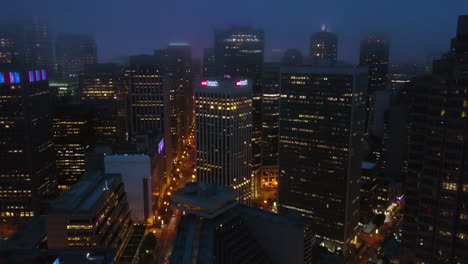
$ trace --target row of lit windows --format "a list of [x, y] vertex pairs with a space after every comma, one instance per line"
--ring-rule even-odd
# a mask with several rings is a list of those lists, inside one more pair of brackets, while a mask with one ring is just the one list
[[5, 217], [30, 217], [34, 216], [34, 212], [2, 212], [1, 211], [0, 216]]

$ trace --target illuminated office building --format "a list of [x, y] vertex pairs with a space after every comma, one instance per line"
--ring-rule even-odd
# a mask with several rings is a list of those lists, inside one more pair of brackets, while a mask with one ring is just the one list
[[79, 85], [82, 101], [86, 104], [90, 106], [93, 111], [93, 127], [97, 142], [110, 143], [116, 143], [125, 139], [126, 127], [125, 120], [126, 120], [124, 84], [122, 82], [120, 70], [118, 66], [114, 64], [95, 64], [93, 65], [86, 65], [84, 71], [80, 76]]
[[85, 170], [85, 153], [93, 149], [94, 141], [91, 122], [92, 120], [90, 109], [81, 104], [57, 104], [54, 106], [53, 117], [54, 144], [56, 158], [56, 168], [58, 187], [60, 191], [66, 190], [76, 183], [83, 174]]
[[312, 220], [313, 226], [318, 238], [322, 240], [327, 248], [347, 251], [347, 247], [356, 234], [358, 225], [362, 145], [363, 143], [367, 78], [367, 69], [340, 64], [331, 63], [327, 66], [321, 62], [320, 66], [286, 66], [281, 68], [279, 150], [279, 213], [295, 211]]
[[261, 72], [261, 68], [264, 60], [264, 34], [263, 30], [247, 27], [236, 26], [225, 29], [220, 29], [215, 31], [214, 41], [214, 51], [218, 74], [222, 76], [223, 75], [240, 76], [255, 77]]
[[63, 79], [54, 79], [56, 78], [49, 80], [49, 85], [51, 89], [51, 92], [55, 98], [56, 101], [67, 100], [73, 98], [78, 98], [79, 96], [79, 84], [77, 79], [75, 78]]
[[17, 65], [22, 65], [36, 69], [41, 69], [52, 70], [53, 58], [53, 52], [48, 25], [41, 17], [35, 16], [27, 19], [14, 19], [14, 22], [10, 24], [0, 24], [0, 64], [7, 64], [14, 63]]
[[174, 207], [185, 212], [180, 221], [170, 259], [171, 263], [187, 264], [191, 263], [238, 264], [256, 263], [261, 264], [278, 264], [282, 263], [301, 264], [307, 264], [312, 263], [313, 230], [307, 220], [298, 216], [284, 216], [238, 204], [236, 200], [237, 192], [231, 188], [217, 185], [198, 182], [189, 183], [183, 188], [176, 191], [171, 197]]
[[155, 131], [163, 131], [164, 113], [165, 108], [164, 104], [165, 100], [165, 94], [163, 90], [163, 75], [161, 67], [157, 66], [130, 66], [130, 68], [125, 71], [126, 84], [128, 84], [128, 107], [129, 111], [128, 115], [130, 130], [129, 128], [130, 137], [133, 141], [138, 133], [146, 132], [150, 130]]
[[97, 64], [97, 51], [95, 39], [92, 35], [61, 34], [57, 38], [55, 44], [57, 67], [57, 71], [59, 76], [64, 78], [76, 76], [84, 71], [84, 66], [90, 64]]
[[261, 145], [261, 155], [262, 159], [261, 163], [260, 176], [259, 180], [262, 188], [266, 186], [278, 187], [276, 183], [278, 175], [278, 149], [279, 127], [279, 110], [280, 88], [280, 64], [270, 63], [264, 65], [261, 75], [258, 82], [262, 92], [262, 107], [261, 112], [262, 116]]
[[[251, 79], [252, 83], [252, 123], [253, 127], [252, 134], [252, 166], [255, 178], [259, 174], [261, 163], [261, 137], [262, 123], [261, 119], [262, 97], [261, 88], [256, 83], [262, 71], [264, 60], [264, 49], [265, 43], [263, 30], [244, 26], [234, 26], [226, 29], [220, 29], [215, 31], [214, 42], [214, 49], [217, 71], [219, 76], [227, 75], [233, 77], [243, 77]], [[256, 181], [254, 181], [253, 191], [254, 189], [253, 197], [257, 196], [257, 191]]]
[[197, 167], [197, 180], [204, 182], [218, 184], [224, 186], [231, 186], [238, 190], [238, 198], [241, 203], [249, 203], [251, 196], [251, 185], [252, 171], [251, 167], [252, 157], [252, 87], [248, 79], [226, 78], [214, 78], [210, 79], [202, 79], [196, 83], [196, 133]]
[[0, 219], [10, 222], [19, 223], [24, 222], [29, 217], [35, 216], [40, 212], [42, 199], [55, 193], [57, 187], [54, 173], [55, 163], [53, 144], [52, 120], [50, 104], [48, 80], [48, 72], [44, 70], [26, 71], [12, 70], [12, 67], [8, 66], [9, 71], [0, 71], [0, 172]]
[[53, 201], [49, 210], [46, 216], [47, 226], [47, 243], [49, 249], [82, 248], [115, 248], [116, 252], [114, 261], [118, 260], [129, 239], [132, 229], [129, 206], [123, 182], [120, 174], [106, 174], [96, 171], [87, 172], [81, 179], [61, 196]]
[[376, 91], [385, 89], [387, 85], [387, 76], [389, 68], [389, 45], [388, 40], [380, 36], [373, 34], [362, 40], [360, 46], [360, 66], [368, 66], [368, 94], [371, 95]]
[[468, 182], [466, 166], [467, 162], [466, 156], [468, 152], [467, 142], [468, 126], [467, 118], [468, 108], [468, 75], [466, 70], [468, 65], [468, 16], [459, 16], [457, 34], [451, 41], [451, 49], [442, 59], [434, 62], [432, 75], [414, 78], [407, 89], [410, 106], [409, 116], [408, 167], [405, 183], [405, 206], [403, 230], [403, 246], [416, 257], [417, 263], [465, 263], [468, 259], [468, 228]]
[[309, 56], [317, 60], [337, 61], [337, 56], [338, 38], [336, 34], [327, 31], [326, 27], [322, 27], [322, 31], [313, 34], [310, 38], [310, 51]]
[[168, 146], [172, 146], [172, 150], [179, 150], [182, 148], [183, 136], [188, 137], [187, 133], [193, 117], [193, 108], [194, 104], [193, 99], [194, 94], [193, 87], [192, 64], [192, 53], [190, 44], [180, 43], [173, 43], [168, 45], [166, 52], [167, 55], [165, 64], [167, 72], [165, 81], [165, 90], [168, 91], [169, 101], [168, 123], [170, 131], [170, 138], [166, 136]]

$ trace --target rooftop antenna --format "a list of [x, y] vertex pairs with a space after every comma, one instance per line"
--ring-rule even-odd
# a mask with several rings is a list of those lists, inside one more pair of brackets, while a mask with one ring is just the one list
[[321, 30], [326, 32], [327, 31], [327, 27], [326, 24], [322, 24], [321, 29]]

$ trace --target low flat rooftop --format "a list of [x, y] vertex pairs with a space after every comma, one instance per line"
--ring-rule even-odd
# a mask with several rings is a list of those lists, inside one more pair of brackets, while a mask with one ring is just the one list
[[187, 183], [185, 187], [174, 192], [171, 196], [171, 200], [175, 202], [176, 206], [181, 209], [189, 211], [194, 214], [207, 217], [213, 217], [222, 211], [230, 208], [236, 204], [237, 191], [231, 187], [221, 186], [214, 184], [199, 182], [190, 182], [192, 183]]
[[107, 191], [108, 187], [112, 185], [120, 176], [120, 174], [105, 174], [99, 171], [89, 171], [84, 174], [81, 179], [62, 195], [51, 203], [51, 211], [64, 211], [83, 212], [91, 210]]

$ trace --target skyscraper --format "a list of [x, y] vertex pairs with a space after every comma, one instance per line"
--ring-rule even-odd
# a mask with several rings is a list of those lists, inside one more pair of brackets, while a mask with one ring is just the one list
[[203, 79], [196, 83], [196, 133], [197, 167], [197, 179], [202, 182], [213, 183], [225, 186], [231, 186], [238, 190], [238, 198], [241, 203], [249, 203], [251, 198], [252, 158], [252, 86], [247, 79], [229, 78], [214, 78], [212, 79]]
[[450, 52], [445, 55], [443, 59], [435, 62], [432, 75], [413, 79], [408, 89], [408, 94], [410, 101], [409, 121], [410, 125], [408, 163], [408, 170], [405, 186], [405, 212], [403, 230], [403, 243], [405, 248], [414, 255], [419, 263], [462, 263], [468, 261], [468, 253], [466, 249], [468, 245], [468, 186], [466, 164], [468, 124], [467, 120], [468, 104], [468, 75], [466, 71], [468, 64], [468, 16], [459, 16], [458, 27], [456, 37], [452, 39]]
[[346, 255], [347, 246], [355, 236], [358, 222], [362, 143], [364, 132], [365, 108], [365, 92], [367, 84], [367, 73], [365, 69], [335, 63], [325, 66], [321, 62], [321, 66], [287, 66], [281, 68], [281, 78], [279, 146], [279, 212], [295, 211], [312, 220], [317, 236], [324, 241], [325, 246], [332, 249], [342, 249]]
[[57, 37], [55, 44], [57, 67], [57, 71], [60, 77], [64, 78], [67, 77], [76, 76], [84, 71], [84, 66], [88, 64], [97, 64], [97, 56], [96, 43], [93, 36], [89, 35], [62, 34]]
[[270, 63], [264, 65], [262, 73], [257, 84], [260, 86], [262, 94], [262, 105], [261, 112], [262, 116], [261, 143], [261, 157], [262, 157], [260, 173], [260, 179], [263, 187], [263, 179], [269, 179], [271, 177], [278, 178], [278, 149], [279, 127], [279, 110], [280, 88], [280, 64]]
[[126, 126], [125, 96], [124, 85], [122, 81], [120, 68], [114, 64], [96, 64], [92, 65], [86, 65], [84, 71], [80, 76], [79, 83], [82, 101], [86, 104], [89, 105], [93, 112], [93, 127], [97, 142], [114, 143], [124, 140], [126, 135]]
[[163, 79], [163, 74], [160, 66], [153, 65], [143, 65], [139, 66], [130, 66], [130, 69], [126, 69], [128, 89], [128, 107], [129, 111], [128, 116], [130, 128], [129, 130], [130, 138], [134, 141], [136, 134], [151, 131], [155, 132], [158, 131], [162, 132], [164, 124], [164, 102]]
[[326, 27], [322, 27], [322, 31], [313, 34], [310, 38], [310, 51], [309, 56], [317, 60], [322, 60], [337, 61], [337, 56], [338, 38], [336, 34], [326, 31]]
[[56, 169], [58, 186], [59, 190], [63, 191], [68, 189], [79, 180], [85, 171], [85, 153], [92, 149], [94, 144], [94, 140], [92, 128], [92, 117], [90, 109], [81, 104], [68, 104], [63, 103], [54, 105], [53, 118], [54, 146], [56, 157]]
[[[257, 177], [260, 170], [261, 162], [261, 135], [262, 123], [261, 119], [262, 97], [261, 89], [257, 82], [262, 70], [264, 59], [264, 34], [263, 30], [245, 26], [235, 26], [225, 29], [215, 30], [214, 42], [214, 47], [215, 57], [217, 68], [218, 76], [228, 75], [235, 78], [235, 76], [249, 78], [252, 83], [252, 103], [253, 107], [252, 118], [253, 131], [252, 140], [252, 166], [254, 173], [254, 177]], [[254, 190], [253, 196], [257, 195], [256, 181], [254, 181], [253, 191]]]
[[28, 40], [26, 44], [28, 52], [27, 53], [27, 65], [31, 67], [40, 68], [49, 70], [53, 70], [53, 50], [51, 36], [48, 24], [43, 17], [33, 16], [30, 21], [26, 21], [26, 37]]
[[368, 94], [371, 95], [376, 91], [385, 89], [387, 84], [387, 77], [389, 66], [389, 45], [388, 40], [381, 36], [375, 35], [377, 34], [372, 34], [367, 37], [361, 41], [360, 48], [360, 66], [368, 66], [368, 72], [369, 76], [368, 81]]
[[187, 133], [193, 117], [193, 87], [192, 64], [192, 53], [190, 44], [180, 43], [172, 43], [167, 46], [166, 53], [167, 55], [165, 64], [167, 73], [165, 77], [165, 89], [169, 94], [169, 118], [168, 122], [170, 130], [171, 138], [167, 138], [168, 147], [171, 146], [175, 150], [181, 150], [182, 148], [183, 137], [188, 137]]
[[264, 60], [264, 34], [263, 30], [251, 28], [251, 27], [234, 26], [229, 28], [216, 30], [214, 38], [214, 51], [218, 74], [221, 76], [225, 75], [251, 77], [251, 78], [256, 76], [261, 72], [261, 68]]
[[0, 70], [0, 93], [1, 97], [0, 112], [0, 168], [0, 218], [7, 222], [24, 223], [28, 217], [36, 216], [40, 211], [42, 199], [55, 193], [57, 187], [54, 170], [55, 166], [55, 159], [53, 146], [52, 121], [48, 82], [48, 74], [46, 70], [23, 71], [7, 66], [8, 71]]
[[205, 48], [203, 54], [203, 66], [202, 73], [204, 77], [209, 77], [216, 76], [216, 60], [215, 53], [213, 48]]

